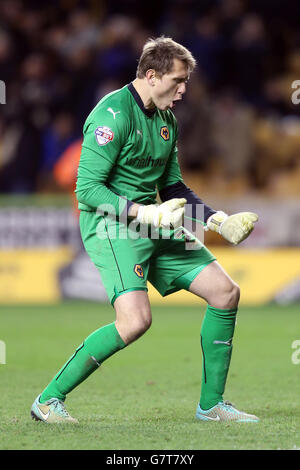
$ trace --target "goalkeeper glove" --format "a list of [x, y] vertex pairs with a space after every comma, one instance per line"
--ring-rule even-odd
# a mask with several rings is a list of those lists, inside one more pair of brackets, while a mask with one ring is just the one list
[[255, 213], [249, 212], [242, 212], [229, 216], [222, 211], [218, 211], [207, 219], [207, 228], [218, 233], [222, 235], [224, 239], [235, 245], [239, 244], [241, 242], [248, 237], [254, 228], [254, 222], [258, 221], [258, 217]]
[[146, 224], [151, 224], [155, 226], [155, 227], [168, 229], [177, 228], [182, 225], [182, 223], [184, 212], [184, 205], [187, 201], [183, 198], [179, 199], [175, 198], [158, 205], [148, 205], [139, 207], [137, 216], [135, 220], [141, 223]]

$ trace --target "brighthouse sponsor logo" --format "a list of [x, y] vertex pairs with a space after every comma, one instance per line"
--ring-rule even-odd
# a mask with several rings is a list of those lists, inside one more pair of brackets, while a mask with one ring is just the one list
[[165, 165], [165, 159], [154, 159], [150, 156], [146, 157], [148, 158], [137, 158], [139, 157], [129, 159], [128, 157], [126, 160], [126, 165], [132, 166], [137, 168], [156, 167], [161, 167]]

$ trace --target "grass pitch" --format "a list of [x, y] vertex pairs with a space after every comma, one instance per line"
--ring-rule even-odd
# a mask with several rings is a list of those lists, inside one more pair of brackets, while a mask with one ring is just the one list
[[1, 400], [0, 405], [0, 449], [82, 449], [147, 450], [252, 449], [300, 449], [300, 426], [299, 387], [300, 365], [292, 363], [292, 342], [300, 339], [300, 305], [286, 307], [272, 306], [250, 308], [240, 307], [235, 333], [233, 355], [224, 398], [233, 402], [237, 407], [260, 417], [261, 423], [237, 424], [195, 422], [194, 416], [200, 393], [201, 361], [199, 334], [205, 307], [153, 307], [153, 326], [142, 338], [108, 360], [91, 376], [67, 397], [67, 410], [80, 420], [79, 425], [48, 425], [32, 421], [30, 415], [31, 403], [88, 334], [106, 323], [114, 321], [114, 311], [110, 306], [81, 302], [67, 302], [54, 306], [2, 306], [0, 316], [0, 339], [6, 343], [6, 365], [0, 365]]

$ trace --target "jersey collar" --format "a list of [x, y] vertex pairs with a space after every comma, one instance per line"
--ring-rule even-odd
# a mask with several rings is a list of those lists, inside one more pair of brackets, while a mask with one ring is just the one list
[[128, 86], [128, 88], [131, 93], [137, 104], [144, 114], [148, 117], [152, 117], [156, 112], [156, 108], [153, 110], [146, 109], [140, 96], [133, 85], [132, 81]]

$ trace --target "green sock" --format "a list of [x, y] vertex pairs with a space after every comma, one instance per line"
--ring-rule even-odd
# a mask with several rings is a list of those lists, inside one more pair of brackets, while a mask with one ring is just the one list
[[208, 305], [201, 329], [201, 344], [203, 357], [202, 380], [200, 402], [200, 406], [204, 411], [216, 405], [218, 402], [223, 401], [223, 397], [232, 351], [232, 340], [234, 333], [236, 319], [237, 309], [220, 309], [214, 308]]
[[64, 401], [67, 394], [83, 381], [93, 372], [99, 367], [99, 365], [116, 352], [125, 347], [126, 345], [120, 336], [115, 326], [115, 323], [111, 323], [91, 333], [77, 349], [71, 357], [52, 380], [42, 393], [40, 399], [42, 403], [54, 397]]

